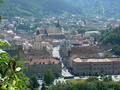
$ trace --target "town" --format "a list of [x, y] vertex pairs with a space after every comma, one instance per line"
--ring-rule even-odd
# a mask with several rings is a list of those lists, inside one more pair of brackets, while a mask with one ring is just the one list
[[[1, 19], [0, 24], [0, 39], [8, 41], [11, 45], [11, 46], [6, 45], [2, 46], [2, 49], [8, 53], [13, 57], [17, 56], [16, 59], [17, 61], [22, 60], [26, 61], [25, 62], [25, 66], [26, 68], [24, 72], [28, 77], [30, 77], [35, 74], [40, 84], [42, 82], [43, 76], [46, 71], [47, 70], [51, 70], [52, 72], [57, 78], [64, 77], [62, 81], [66, 81], [65, 80], [66, 77], [68, 79], [73, 77], [88, 76], [100, 75], [104, 73], [106, 75], [114, 75], [115, 73], [120, 74], [120, 59], [118, 55], [114, 55], [107, 56], [107, 53], [112, 50], [113, 46], [113, 45], [109, 43], [106, 45], [101, 44], [97, 39], [101, 36], [103, 32], [112, 28], [118, 27], [120, 24], [120, 19], [114, 18], [109, 18], [96, 15], [84, 17], [79, 15], [71, 15], [68, 14], [64, 15], [57, 16], [53, 15], [49, 15], [48, 17], [41, 18], [43, 17], [39, 18], [32, 17], [34, 16], [24, 18], [18, 17], [14, 17], [10, 19]], [[60, 79], [57, 80], [60, 81]]]

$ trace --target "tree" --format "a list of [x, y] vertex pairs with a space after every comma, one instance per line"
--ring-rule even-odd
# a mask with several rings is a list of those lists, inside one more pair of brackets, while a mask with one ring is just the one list
[[85, 73], [85, 72], [83, 72], [82, 74], [84, 77]]
[[111, 57], [112, 55], [113, 54], [106, 52], [108, 53], [105, 53], [104, 57]]
[[76, 33], [73, 29], [71, 33], [72, 35], [76, 35]]
[[102, 80], [106, 82], [112, 81], [112, 77], [106, 77]]
[[0, 1], [0, 3], [6, 3], [4, 1]]
[[32, 75], [34, 76], [31, 76], [30, 81], [30, 87], [32, 90], [39, 87], [39, 83], [37, 81], [36, 75]]
[[44, 74], [44, 76], [43, 81], [44, 81], [46, 85], [48, 85], [52, 84], [55, 79], [55, 77], [51, 71], [47, 70]]
[[97, 72], [95, 72], [95, 76], [99, 76], [99, 73]]
[[[29, 90], [29, 88], [27, 86], [29, 83], [28, 79], [24, 73], [23, 75], [23, 68], [24, 64], [23, 67], [17, 60], [16, 62], [14, 58], [13, 58], [7, 53], [1, 49], [0, 50], [0, 81], [2, 81], [0, 86], [0, 90], [5, 90], [5, 88], [8, 90], [20, 90], [24, 89]], [[5, 45], [11, 45], [6, 41], [0, 40], [0, 46]], [[5, 84], [9, 87], [5, 87], [4, 85]]]
[[91, 76], [91, 72], [90, 71], [89, 76]]
[[41, 90], [45, 90], [46, 88], [45, 89], [45, 84], [43, 82], [42, 85]]
[[115, 44], [112, 49], [112, 51], [115, 53], [113, 54], [120, 55], [120, 45], [116, 44]]
[[98, 78], [94, 76], [92, 76], [87, 79], [85, 80], [88, 82], [98, 81]]

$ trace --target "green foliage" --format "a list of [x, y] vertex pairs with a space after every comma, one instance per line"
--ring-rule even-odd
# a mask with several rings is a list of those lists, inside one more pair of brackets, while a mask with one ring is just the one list
[[112, 51], [115, 53], [113, 54], [120, 55], [120, 45], [117, 44], [113, 46]]
[[[6, 53], [6, 52], [1, 49], [0, 50], [0, 55], [1, 53], [0, 58], [0, 81], [1, 81], [0, 83], [3, 83], [2, 86], [0, 86], [1, 89], [0, 90], [23, 90], [24, 89], [29, 90], [27, 87], [27, 86], [29, 83], [28, 79], [29, 80], [25, 75], [24, 73], [23, 75], [23, 70], [22, 72], [24, 66], [21, 65], [21, 63], [18, 63], [23, 61], [16, 61], [11, 57], [10, 56], [10, 55]], [[8, 42], [1, 40], [0, 41], [0, 46], [3, 45], [10, 45]], [[7, 89], [6, 88], [4, 85], [4, 84], [8, 85]], [[23, 62], [22, 64], [24, 65]]]
[[76, 35], [76, 33], [73, 29], [71, 33], [72, 35]]
[[[114, 45], [112, 49], [112, 51], [115, 53], [113, 54], [120, 55], [120, 26], [115, 28], [114, 29], [109, 31], [109, 32], [104, 33], [99, 39], [99, 41], [103, 43], [104, 44], [108, 44], [109, 43]], [[107, 54], [108, 56], [108, 53]]]
[[52, 14], [56, 13], [57, 14], [61, 14], [66, 12], [73, 13], [79, 13], [77, 12], [81, 13], [82, 12], [81, 9], [70, 5], [68, 3], [67, 4], [65, 0], [14, 0], [10, 1], [6, 1], [8, 2], [4, 5], [1, 4], [0, 11], [2, 15], [10, 17], [8, 16], [30, 16], [32, 15], [40, 17], [40, 16], [44, 16], [51, 13]]
[[[97, 31], [97, 29], [95, 28], [88, 27], [80, 25], [81, 26], [76, 27], [80, 29], [77, 30], [79, 34], [83, 34], [87, 31]], [[83, 21], [84, 21], [84, 20], [83, 19]]]
[[110, 77], [106, 77], [102, 80], [106, 82], [112, 81], [112, 77], [108, 76]]
[[105, 53], [104, 57], [111, 57], [113, 55], [110, 53]]
[[30, 29], [30, 25], [28, 24], [29, 25], [19, 24], [21, 25], [17, 26], [17, 29], [22, 30], [29, 31]]
[[0, 3], [6, 3], [4, 1], [0, 1]]
[[91, 77], [90, 77], [85, 81], [89, 82], [98, 81], [98, 78], [93, 76]]
[[97, 72], [95, 72], [95, 76], [99, 76], [99, 73]]
[[[92, 79], [94, 80], [90, 80], [90, 83], [89, 80], [84, 81], [86, 82], [72, 83], [67, 82], [65, 83], [58, 83], [55, 85], [50, 86], [48, 89], [49, 90], [120, 90], [120, 82], [116, 82], [112, 81], [111, 77], [108, 77], [103, 80], [105, 81], [101, 81], [94, 79], [96, 80]], [[93, 76], [92, 78], [94, 78]]]
[[[3, 6], [1, 3], [0, 11], [2, 15], [7, 16], [29, 16], [34, 15], [39, 17], [40, 15], [43, 16], [46, 14], [48, 15], [49, 14], [62, 14], [71, 13], [75, 13], [83, 15], [87, 15], [85, 14], [91, 15], [96, 14], [106, 16], [119, 16], [119, 13], [118, 13], [120, 10], [119, 11], [120, 6], [119, 5], [120, 1], [118, 0], [112, 2], [109, 0], [104, 1], [106, 0], [10, 0], [12, 1], [7, 1], [6, 5]], [[96, 21], [91, 21], [94, 22]], [[3, 2], [2, 0], [1, 2]], [[15, 7], [17, 8], [14, 8]]]
[[29, 86], [31, 89], [32, 90], [39, 87], [39, 83], [37, 81], [36, 75], [33, 75], [30, 79], [30, 86]]
[[44, 81], [46, 85], [51, 85], [55, 79], [55, 77], [51, 71], [49, 70], [48, 70], [44, 73], [44, 77], [43, 81]]
[[119, 5], [120, 1], [118, 0], [113, 0], [115, 1], [109, 0], [67, 0], [70, 4], [77, 7], [82, 8], [83, 13], [86, 14], [90, 15], [93, 14], [101, 15], [105, 16], [109, 17], [107, 16], [112, 16], [119, 15], [119, 10], [120, 12], [119, 7], [120, 9]]
[[114, 29], [109, 31], [110, 32], [107, 32], [100, 37], [99, 41], [100, 41], [104, 44], [109, 44], [107, 43], [114, 44], [119, 44], [120, 46], [120, 41], [119, 43], [120, 39], [120, 27], [118, 27]]
[[45, 89], [45, 84], [43, 82], [42, 85], [41, 90], [45, 90], [46, 88]]

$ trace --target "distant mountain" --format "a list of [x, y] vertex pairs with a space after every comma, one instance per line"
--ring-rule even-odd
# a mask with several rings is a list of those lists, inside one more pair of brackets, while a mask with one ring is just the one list
[[64, 0], [4, 0], [5, 2], [5, 4], [0, 3], [0, 14], [7, 16], [27, 16], [34, 15], [38, 16], [47, 14], [51, 13], [60, 14], [65, 12], [74, 13], [78, 13], [78, 11], [77, 11], [78, 9], [80, 14], [82, 11], [76, 7], [69, 5], [69, 3], [68, 3]]
[[13, 15], [21, 16], [26, 15], [24, 16], [31, 15], [33, 14], [31, 13], [37, 14], [35, 13], [40, 13], [40, 12], [43, 8], [37, 5], [33, 2], [28, 0], [3, 0], [6, 2], [4, 4], [0, 4], [0, 14], [7, 16], [15, 16]]
[[67, 2], [75, 7], [77, 7], [81, 8], [84, 14], [95, 14], [109, 16], [120, 16], [120, 12], [119, 14], [120, 10], [120, 6], [119, 3], [120, 5], [120, 0], [67, 0]]
[[65, 12], [81, 14], [82, 15], [89, 14], [87, 15], [95, 14], [107, 16], [118, 16], [120, 15], [119, 11], [120, 13], [120, 0], [3, 0], [7, 3], [4, 3], [6, 4], [0, 3], [0, 14], [1, 14], [5, 16], [31, 16], [29, 15], [41, 16], [52, 13], [55, 14], [61, 14]]

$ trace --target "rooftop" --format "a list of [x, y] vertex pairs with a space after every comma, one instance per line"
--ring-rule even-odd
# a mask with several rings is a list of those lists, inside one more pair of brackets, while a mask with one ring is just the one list
[[54, 64], [58, 64], [59, 62], [60, 61], [54, 58], [50, 58], [48, 59], [31, 59], [28, 61], [29, 65], [38, 64], [47, 64], [51, 63]]
[[99, 58], [87, 59], [88, 58], [85, 59], [77, 58], [72, 61], [77, 62], [109, 62], [116, 61], [120, 61], [120, 58]]

